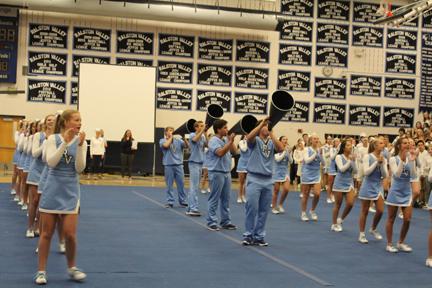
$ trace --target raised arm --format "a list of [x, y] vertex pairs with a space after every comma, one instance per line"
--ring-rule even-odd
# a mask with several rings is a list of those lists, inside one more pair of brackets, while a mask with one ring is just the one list
[[286, 150], [282, 151], [284, 152], [276, 153], [274, 156], [276, 162], [281, 162], [284, 158], [286, 156], [287, 152]]
[[[59, 162], [60, 162], [61, 158], [65, 151], [67, 147], [67, 143], [63, 140], [62, 142], [58, 148], [57, 149], [55, 135], [51, 135], [48, 139], [47, 141], [46, 154], [46, 158], [48, 166], [52, 168], [56, 167]], [[71, 141], [77, 141], [77, 139], [75, 139]]]
[[390, 159], [389, 166], [390, 164], [390, 170], [393, 176], [400, 178], [402, 171], [403, 171], [404, 163], [402, 160], [399, 163], [399, 165], [397, 165], [395, 156]]
[[[85, 169], [86, 165], [87, 146], [84, 139], [84, 143], [82, 145], [78, 145], [77, 147], [75, 165], [75, 169], [77, 173], [80, 173]], [[77, 136], [77, 140], [74, 141], [79, 141], [79, 139]]]
[[269, 133], [275, 147], [275, 150], [278, 152], [282, 152], [284, 150], [284, 146], [281, 141], [280, 142], [274, 134], [273, 131], [269, 131], [271, 132]]
[[340, 170], [342, 173], [346, 171], [351, 167], [352, 167], [352, 161], [350, 160], [348, 160], [344, 165], [342, 159], [343, 156], [341, 155], [337, 155], [335, 159], [336, 164], [339, 172]]
[[307, 164], [311, 163], [316, 157], [317, 155], [317, 151], [313, 150], [313, 154], [312, 152], [311, 156], [308, 156], [308, 149], [306, 149], [308, 148], [304, 149], [303, 156], [303, 161]]

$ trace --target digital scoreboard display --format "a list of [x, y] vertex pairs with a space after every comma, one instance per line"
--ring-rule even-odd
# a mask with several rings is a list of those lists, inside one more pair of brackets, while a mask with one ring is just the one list
[[0, 12], [0, 82], [7, 83], [16, 83], [17, 58], [18, 46], [18, 28], [19, 22], [18, 13], [18, 9], [14, 8], [5, 7], [1, 7]]

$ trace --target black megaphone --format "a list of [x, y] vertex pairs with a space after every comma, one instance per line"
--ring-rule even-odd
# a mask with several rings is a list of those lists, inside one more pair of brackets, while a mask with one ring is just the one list
[[220, 119], [221, 119], [224, 113], [223, 109], [220, 105], [216, 104], [210, 104], [207, 108], [207, 113], [205, 121], [206, 129], [206, 131], [212, 126], [215, 120]]
[[196, 131], [195, 130], [194, 125], [196, 121], [195, 119], [189, 119], [189, 120], [179, 127], [173, 132], [173, 135], [181, 135], [182, 137], [186, 134], [189, 134]]
[[286, 114], [293, 107], [295, 102], [294, 101], [293, 97], [286, 91], [282, 90], [276, 90], [272, 95], [272, 100], [270, 108], [269, 123], [268, 129], [271, 130]]
[[232, 134], [233, 133], [241, 135], [245, 135], [249, 133], [256, 127], [258, 120], [252, 115], [247, 114], [249, 115], [246, 115], [240, 120], [229, 130], [228, 135]]

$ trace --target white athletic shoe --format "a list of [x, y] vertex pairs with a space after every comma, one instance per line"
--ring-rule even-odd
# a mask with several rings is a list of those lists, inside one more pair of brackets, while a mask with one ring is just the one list
[[35, 254], [38, 254], [38, 246], [35, 250]]
[[246, 197], [242, 197], [242, 203], [246, 203], [247, 202]]
[[26, 238], [34, 238], [35, 236], [33, 231], [28, 229], [26, 232]]
[[369, 207], [369, 212], [374, 213], [376, 213], [376, 209], [373, 207]]
[[314, 197], [314, 193], [309, 193], [309, 197], [313, 197], [312, 198]]
[[73, 267], [68, 269], [68, 273], [71, 279], [73, 279], [75, 281], [81, 281], [85, 279], [86, 278], [86, 274], [82, 271], [76, 267]]
[[358, 241], [363, 244], [367, 244], [368, 242], [367, 238], [366, 237], [364, 232], [360, 232], [359, 236]]
[[397, 253], [399, 250], [391, 244], [388, 244], [386, 247], [386, 251], [390, 252], [391, 253]]
[[432, 268], [432, 258], [427, 258], [426, 261], [426, 266]]
[[372, 230], [372, 228], [370, 228], [369, 233], [373, 235], [376, 240], [382, 240], [383, 238], [381, 234], [376, 230]]
[[11, 189], [10, 195], [11, 194], [12, 195], [16, 195], [16, 193], [15, 189]]
[[243, 203], [241, 198], [237, 198], [237, 203], [241, 204], [242, 203]]
[[301, 191], [299, 194], [300, 199], [301, 198], [303, 198], [303, 193]]
[[211, 192], [209, 187], [208, 189], [207, 187], [207, 193], [210, 193]]
[[18, 202], [19, 200], [18, 194], [17, 196], [16, 194], [13, 200], [14, 202]]
[[24, 202], [23, 204], [23, 201], [19, 201], [17, 204], [20, 206], [23, 206]]
[[408, 245], [404, 243], [398, 243], [397, 245], [397, 249], [403, 252], [408, 252], [406, 253], [412, 252], [412, 248]]
[[201, 190], [202, 195], [203, 194], [206, 194], [206, 190]]
[[337, 232], [341, 232], [343, 231], [341, 226], [338, 224], [332, 224], [331, 227], [331, 231]]
[[301, 212], [301, 219], [304, 223], [305, 222], [309, 221], [309, 219], [306, 213], [307, 212]]
[[274, 208], [271, 210], [273, 214], [280, 214], [280, 211], [276, 208]]
[[310, 211], [310, 216], [313, 221], [317, 221], [318, 219], [318, 217], [315, 211], [311, 210]]
[[283, 207], [282, 206], [278, 206], [278, 209], [280, 213], [285, 213], [285, 211]]
[[38, 271], [36, 275], [35, 276], [34, 280], [36, 284], [41, 285], [43, 285], [47, 284], [47, 279], [46, 272], [44, 271]]
[[21, 210], [26, 211], [28, 208], [27, 204], [23, 204], [21, 208]]
[[401, 219], [403, 219], [403, 214], [401, 210], [398, 214], [398, 217]]
[[63, 254], [66, 252], [66, 248], [65, 243], [61, 242], [59, 244], [59, 252]]
[[326, 201], [328, 204], [329, 204], [333, 203], [331, 198], [327, 198]]

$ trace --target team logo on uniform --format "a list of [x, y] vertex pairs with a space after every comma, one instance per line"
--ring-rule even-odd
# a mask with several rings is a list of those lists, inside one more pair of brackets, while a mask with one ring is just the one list
[[68, 154], [68, 150], [66, 149], [63, 154], [64, 158], [65, 158], [65, 162], [68, 164], [72, 161], [73, 157], [73, 156]]
[[263, 154], [267, 159], [270, 156], [271, 150], [268, 146], [269, 146], [268, 144], [268, 140], [265, 144], [264, 142], [261, 148]]

